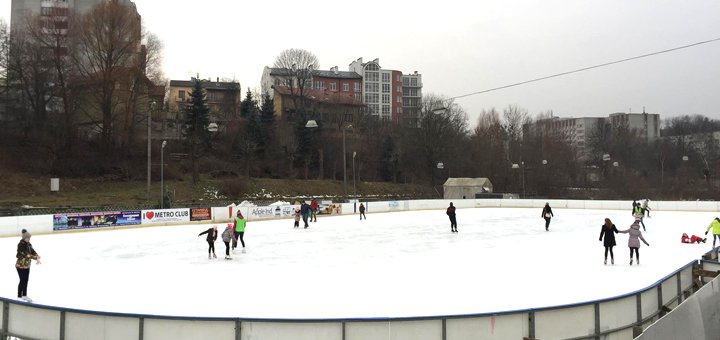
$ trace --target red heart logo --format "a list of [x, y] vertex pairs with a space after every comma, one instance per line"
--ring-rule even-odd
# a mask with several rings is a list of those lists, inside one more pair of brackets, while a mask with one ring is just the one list
[[146, 218], [149, 220], [153, 218], [154, 217], [154, 213], [153, 211], [150, 211], [146, 212]]

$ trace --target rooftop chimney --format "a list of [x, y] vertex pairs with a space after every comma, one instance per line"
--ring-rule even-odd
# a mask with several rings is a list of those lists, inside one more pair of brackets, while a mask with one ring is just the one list
[[219, 77], [215, 78], [217, 79], [216, 82], [219, 83]]

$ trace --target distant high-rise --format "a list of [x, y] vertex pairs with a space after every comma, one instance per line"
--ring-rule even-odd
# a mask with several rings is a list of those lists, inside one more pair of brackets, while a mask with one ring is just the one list
[[135, 8], [135, 4], [129, 0], [12, 0], [11, 5], [11, 26], [15, 26], [22, 22], [24, 18], [34, 15], [41, 15], [44, 22], [52, 28], [57, 29], [67, 28], [67, 21], [70, 14], [77, 13], [84, 13], [89, 11], [97, 5], [107, 1], [117, 1], [125, 5], [129, 5]]
[[377, 58], [370, 62], [364, 63], [361, 57], [349, 64], [349, 69], [359, 74], [363, 77], [362, 93], [363, 93], [363, 101], [367, 106], [369, 115], [377, 116], [384, 120], [391, 120], [397, 122], [403, 117], [404, 112], [411, 113], [420, 108], [420, 100], [422, 97], [422, 86], [421, 75], [416, 72], [414, 74], [403, 75], [401, 71], [382, 69]]

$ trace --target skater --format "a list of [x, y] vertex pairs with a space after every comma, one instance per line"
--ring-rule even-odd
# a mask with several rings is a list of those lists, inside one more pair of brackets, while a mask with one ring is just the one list
[[456, 208], [454, 207], [452, 202], [450, 202], [449, 206], [446, 211], [446, 213], [449, 217], [451, 225], [451, 232], [459, 232], [457, 231], [456, 212]]
[[310, 206], [311, 208], [311, 222], [317, 222], [318, 203], [316, 199], [317, 198], [312, 198]]
[[40, 257], [34, 249], [30, 242], [31, 234], [26, 229], [22, 229], [21, 235], [21, 239], [18, 243], [16, 257], [16, 267], [19, 277], [18, 292], [17, 294], [18, 298], [30, 303], [32, 300], [27, 295], [27, 289], [29, 278], [31, 262], [34, 258], [36, 264], [40, 264]]
[[231, 243], [234, 238], [234, 234], [233, 230], [232, 225], [228, 224], [223, 232], [221, 236], [222, 240], [225, 245], [226, 249], [226, 253], [225, 258], [227, 260], [231, 259], [230, 254]]
[[545, 219], [545, 227], [546, 231], [549, 231], [549, 227], [551, 219], [554, 215], [550, 206], [548, 202], [547, 201], [541, 213], [541, 217]]
[[681, 243], [705, 243], [707, 239], [696, 235], [688, 236], [688, 234], [687, 233], [683, 233], [681, 239]]
[[636, 222], [642, 224], [643, 230], [643, 231], [647, 231], [646, 230], [643, 220], [644, 215], [644, 211], [640, 203], [635, 202], [632, 215], [634, 216]]
[[207, 234], [206, 241], [207, 241], [209, 246], [208, 251], [208, 259], [217, 258], [215, 251], [214, 242], [216, 241], [218, 234], [217, 227], [215, 224], [213, 227], [208, 229], [205, 231], [200, 233], [198, 236], [200, 236], [204, 234]]
[[240, 211], [238, 211], [237, 214], [236, 218], [234, 220], [235, 243], [235, 247], [233, 247], [233, 249], [237, 247], [237, 240], [239, 240], [240, 241], [244, 251], [245, 246], [244, 239], [244, 232], [246, 225], [246, 221]]
[[639, 240], [642, 240], [648, 247], [649, 245], [643, 237], [640, 228], [638, 221], [634, 221], [630, 228], [626, 230], [619, 231], [619, 233], [629, 233], [628, 245], [630, 249], [630, 264], [632, 267], [633, 261], [633, 252], [635, 253], [637, 261], [637, 265], [641, 264], [640, 263], [639, 258], [639, 252], [640, 244]]
[[711, 223], [706, 230], [705, 234], [706, 236], [711, 228], [713, 229], [713, 247], [714, 249], [716, 243], [716, 239], [720, 241], [720, 218], [716, 217]]
[[[614, 266], [614, 260], [613, 247], [616, 245], [615, 236], [618, 232], [616, 227], [609, 218], [605, 218], [605, 223], [602, 225], [599, 240], [604, 242], [605, 251], [604, 256], [604, 264], [607, 264], [608, 252], [610, 252], [611, 262]], [[604, 241], [602, 240], [604, 235]]]
[[304, 222], [304, 227], [306, 230], [309, 226], [308, 221], [308, 219], [311, 213], [311, 207], [304, 201], [302, 201], [300, 210], [303, 222]]
[[649, 204], [649, 199], [645, 198], [643, 201], [642, 206], [641, 206], [645, 215], [647, 215], [648, 218], [650, 218], [649, 211], [650, 211]]
[[299, 228], [299, 222], [301, 218], [300, 209], [298, 208], [297, 207], [294, 211], [294, 228]]
[[361, 221], [364, 218], [366, 221], [365, 210], [365, 206], [362, 204], [364, 203], [360, 203], [359, 209], [360, 219]]

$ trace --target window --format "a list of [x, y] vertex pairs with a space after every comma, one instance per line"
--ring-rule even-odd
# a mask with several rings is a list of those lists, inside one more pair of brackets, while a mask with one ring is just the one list
[[402, 103], [402, 97], [399, 97], [398, 95], [396, 102], [398, 103]]
[[365, 96], [365, 102], [368, 103], [378, 103], [379, 101], [379, 95], [376, 93], [366, 93]]
[[180, 90], [178, 93], [178, 99], [182, 101], [184, 101], [185, 97], [185, 92], [184, 90]]
[[359, 93], [355, 93], [354, 97], [357, 102], [361, 102], [362, 100], [362, 95]]
[[324, 90], [324, 81], [315, 81], [314, 83], [315, 89], [322, 90]]
[[385, 72], [383, 73], [382, 74], [382, 81], [385, 82], [390, 82], [390, 73]]
[[379, 92], [379, 84], [377, 83], [366, 83], [365, 86], [365, 92]]
[[337, 91], [337, 89], [336, 82], [330, 82], [329, 85], [329, 90], [332, 91]]
[[344, 92], [348, 92], [349, 90], [349, 84], [347, 83], [342, 83], [342, 91]]
[[382, 103], [385, 104], [389, 104], [390, 102], [390, 95], [388, 94], [383, 94], [382, 97]]
[[410, 85], [413, 86], [418, 86], [418, 79], [413, 77], [413, 78], [410, 79]]
[[385, 93], [390, 93], [390, 84], [382, 84], [382, 92]]
[[379, 73], [377, 72], [365, 72], [365, 81], [371, 81], [378, 82], [379, 80]]
[[391, 112], [390, 105], [383, 105], [382, 108], [382, 114], [385, 115], [389, 115]]
[[396, 92], [400, 93], [402, 92], [402, 88], [401, 86], [397, 86], [396, 88]]
[[361, 92], [361, 84], [359, 83], [354, 83], [354, 92]]

